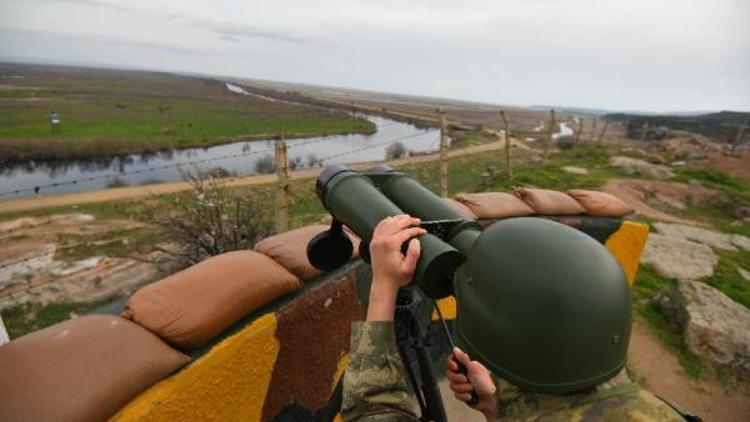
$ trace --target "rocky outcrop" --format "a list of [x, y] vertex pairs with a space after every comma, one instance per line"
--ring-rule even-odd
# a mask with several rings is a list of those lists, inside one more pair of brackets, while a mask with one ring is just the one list
[[670, 179], [674, 177], [673, 171], [668, 167], [663, 165], [653, 164], [643, 160], [624, 156], [614, 156], [609, 159], [609, 165], [620, 169], [627, 174], [632, 175], [639, 175], [659, 179]]
[[702, 282], [681, 280], [677, 285], [658, 294], [653, 300], [666, 316], [681, 327], [686, 345], [690, 351], [714, 363], [729, 366], [740, 376], [750, 379], [750, 316], [750, 310], [734, 301], [716, 289]]
[[651, 265], [662, 276], [678, 279], [697, 279], [712, 275], [718, 262], [718, 258], [711, 248], [705, 245], [690, 241], [652, 233], [649, 237], [642, 257], [640, 262]]
[[654, 223], [653, 226], [659, 234], [676, 239], [692, 241], [716, 248], [733, 251], [741, 250], [750, 250], [750, 238], [740, 235], [722, 233], [703, 228], [679, 224]]

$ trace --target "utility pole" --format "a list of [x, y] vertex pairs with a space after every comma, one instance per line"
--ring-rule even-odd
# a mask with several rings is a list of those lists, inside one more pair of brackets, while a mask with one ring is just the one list
[[740, 145], [742, 141], [745, 129], [748, 127], [748, 123], [750, 119], [750, 114], [746, 116], [743, 125], [739, 127], [739, 130], [733, 144], [732, 151], [733, 154]]
[[447, 125], [444, 112], [440, 108], [437, 111], [441, 129], [440, 132], [440, 177], [441, 197], [448, 197], [448, 146]]
[[501, 110], [500, 113], [504, 126], [504, 132], [506, 163], [506, 169], [509, 181], [513, 181], [513, 170], [511, 152], [511, 132], [508, 119], [506, 114], [504, 110]]
[[646, 140], [649, 129], [649, 123], [647, 122], [646, 121], [642, 127], [641, 138], [640, 140], [643, 144]]
[[287, 147], [283, 132], [281, 132], [278, 139], [275, 144], [275, 154], [277, 183], [276, 198], [275, 221], [276, 232], [280, 233], [288, 230], [288, 211], [289, 175], [288, 168]]
[[547, 163], [549, 152], [550, 146], [552, 142], [553, 138], [553, 134], [554, 128], [556, 124], [555, 117], [555, 113], [554, 109], [550, 109], [550, 123], [548, 129], [547, 139], [544, 147], [543, 158], [543, 162]]
[[602, 143], [604, 137], [607, 130], [609, 124], [609, 120], [605, 118], [604, 125], [603, 129], [602, 130], [599, 135], [597, 143]]

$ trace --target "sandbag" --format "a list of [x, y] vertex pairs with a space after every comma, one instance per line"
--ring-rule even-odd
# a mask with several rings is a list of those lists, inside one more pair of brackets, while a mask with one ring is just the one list
[[535, 211], [518, 198], [511, 194], [498, 192], [486, 192], [484, 193], [463, 193], [456, 196], [455, 199], [469, 208], [477, 218], [482, 219], [513, 217], [530, 215]]
[[543, 215], [574, 215], [581, 214], [585, 212], [584, 208], [573, 198], [562, 192], [544, 189], [518, 188], [513, 193], [533, 209], [535, 213]]
[[613, 217], [620, 217], [634, 213], [635, 210], [619, 198], [606, 192], [573, 189], [566, 192], [576, 200], [585, 210], [587, 214], [592, 216]]
[[[324, 231], [329, 229], [329, 225], [313, 225], [293, 230], [269, 237], [262, 240], [255, 245], [253, 249], [257, 252], [262, 253], [270, 257], [301, 279], [307, 281], [322, 273], [321, 271], [313, 267], [309, 262], [306, 251], [309, 242], [316, 235]], [[352, 257], [357, 257], [360, 240], [357, 236], [345, 230], [351, 241], [354, 247]]]
[[201, 346], [243, 317], [276, 298], [301, 287], [300, 280], [271, 258], [254, 251], [233, 251], [213, 257], [145, 287], [136, 292], [127, 303], [123, 315], [156, 334], [172, 345], [184, 350]]
[[71, 320], [28, 334], [0, 347], [0, 419], [7, 421], [105, 421], [141, 392], [189, 362], [188, 357], [170, 347], [153, 334], [133, 323], [117, 316], [107, 315], [90, 315]]
[[448, 198], [443, 199], [452, 207], [463, 214], [468, 218], [475, 220], [477, 217], [468, 206], [456, 200]]

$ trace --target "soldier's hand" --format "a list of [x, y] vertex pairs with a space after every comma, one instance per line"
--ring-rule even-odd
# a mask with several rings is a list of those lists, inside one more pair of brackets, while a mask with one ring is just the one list
[[[370, 251], [374, 283], [386, 284], [397, 289], [405, 286], [411, 281], [420, 253], [420, 243], [414, 238], [427, 232], [419, 226], [421, 220], [405, 215], [400, 215], [392, 217], [387, 217], [378, 224], [374, 230], [372, 239], [370, 243]], [[408, 241], [406, 254], [402, 253], [401, 246]]]
[[[488, 370], [480, 363], [476, 361], [472, 361], [468, 355], [460, 349], [456, 347], [448, 360], [448, 369], [446, 376], [450, 383], [450, 387], [457, 399], [468, 403], [471, 399], [471, 392], [475, 391], [480, 401], [473, 408], [482, 412], [488, 420], [494, 420], [499, 417], [497, 404], [495, 396], [496, 387], [492, 379]], [[463, 366], [467, 368], [468, 377], [460, 372], [457, 364], [454, 355]]]
[[[370, 251], [373, 276], [367, 314], [367, 321], [389, 321], [393, 320], [398, 289], [407, 285], [412, 279], [420, 253], [420, 244], [414, 237], [424, 234], [425, 230], [419, 226], [421, 220], [405, 215], [384, 218], [375, 228], [370, 245]], [[408, 247], [405, 254], [401, 251], [402, 245], [408, 241]]]

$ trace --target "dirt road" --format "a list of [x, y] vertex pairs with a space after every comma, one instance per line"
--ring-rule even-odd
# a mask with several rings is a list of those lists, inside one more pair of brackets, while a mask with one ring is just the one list
[[[4, 200], [0, 201], [0, 213], [8, 213], [66, 206], [139, 198], [162, 194], [172, 193], [188, 189], [192, 186], [187, 182], [174, 182], [153, 185], [115, 188], [91, 191], [39, 196]], [[270, 174], [226, 179], [226, 185], [231, 187], [261, 185], [276, 182], [276, 175]], [[504, 148], [504, 143], [499, 141], [453, 151], [448, 154], [450, 158], [458, 157], [502, 149]], [[410, 157], [386, 162], [391, 166], [396, 167], [410, 164], [431, 162], [439, 160], [439, 154]], [[317, 177], [321, 170], [317, 168], [291, 172], [290, 176], [293, 180]], [[373, 167], [374, 162], [350, 165], [351, 168], [361, 170]], [[513, 138], [513, 146], [522, 149], [528, 149], [529, 147]]]

